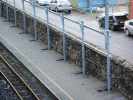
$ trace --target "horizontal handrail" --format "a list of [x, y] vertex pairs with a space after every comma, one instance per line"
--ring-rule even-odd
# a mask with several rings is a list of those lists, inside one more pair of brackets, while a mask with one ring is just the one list
[[[86, 46], [95, 51], [99, 53], [99, 54], [103, 54], [102, 55], [107, 57], [107, 53], [104, 52], [86, 43], [85, 42], [85, 46]], [[70, 37], [76, 41], [80, 43], [81, 43], [83, 42], [79, 39], [67, 33], [65, 33], [66, 35]], [[62, 30], [58, 28], [51, 24], [51, 26], [49, 23], [49, 26], [56, 30], [60, 32], [62, 32]], [[37, 20], [44, 23], [46, 25], [47, 25], [46, 21], [42, 19], [37, 17], [36, 20]], [[30, 17], [34, 18], [34, 17], [31, 13], [27, 12], [26, 12]], [[49, 10], [49, 11], [58, 15], [61, 15], [59, 13], [55, 13], [55, 12]], [[23, 10], [17, 7], [15, 8], [21, 11]], [[77, 21], [73, 21], [76, 22], [77, 24], [81, 24]], [[14, 5], [10, 4], [8, 5], [12, 6]], [[27, 1], [25, 2], [32, 3], [28, 1]], [[4, 2], [6, 1], [1, 0]], [[41, 7], [44, 9], [46, 8]], [[101, 32], [102, 34], [104, 33], [102, 32]], [[87, 27], [86, 25], [85, 27]], [[38, 5], [37, 4], [37, 6], [38, 6]], [[71, 20], [71, 19], [70, 18], [70, 20]], [[88, 26], [88, 28], [89, 28], [89, 27]], [[111, 56], [110, 57], [111, 59]]]
[[[83, 26], [89, 29], [99, 33], [103, 35], [105, 35], [105, 32], [97, 30], [86, 25]], [[80, 24], [78, 22], [74, 20], [64, 16], [64, 18], [77, 24]], [[52, 13], [60, 16], [60, 13], [57, 13], [51, 10], [47, 10]], [[46, 9], [46, 7], [42, 7], [36, 4], [35, 3], [36, 6], [42, 8], [42, 9]], [[25, 2], [32, 3], [29, 1], [25, 0]], [[111, 36], [110, 35], [110, 37], [111, 37]]]

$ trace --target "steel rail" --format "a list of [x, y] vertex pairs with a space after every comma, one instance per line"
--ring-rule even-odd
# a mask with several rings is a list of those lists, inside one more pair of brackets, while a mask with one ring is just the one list
[[[19, 78], [28, 88], [30, 90], [37, 100], [41, 100], [39, 98], [29, 86], [18, 74], [10, 65], [0, 54], [0, 57], [10, 68]], [[23, 99], [22, 98], [22, 100], [23, 100]]]
[[8, 82], [16, 93], [21, 100], [24, 100], [22, 98], [15, 88], [5, 75], [0, 69], [0, 72]]

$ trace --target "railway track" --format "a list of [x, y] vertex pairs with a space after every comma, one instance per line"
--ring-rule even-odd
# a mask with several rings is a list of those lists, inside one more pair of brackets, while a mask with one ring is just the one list
[[14, 98], [14, 100], [20, 100], [19, 96], [17, 95], [13, 89], [4, 76], [4, 75], [0, 70], [0, 100], [11, 100], [9, 99]]
[[[17, 95], [17, 99], [14, 100], [58, 100], [60, 99], [56, 96], [55, 96], [53, 92], [52, 92], [37, 79], [23, 64], [11, 53], [1, 44], [0, 45], [0, 72], [1, 72], [0, 74], [2, 74], [10, 85], [14, 90]], [[1, 92], [0, 94], [1, 96]]]
[[23, 100], [29, 100], [27, 99], [32, 100], [39, 100], [39, 98], [33, 91], [26, 83], [19, 75], [8, 63], [0, 54], [0, 59], [1, 65], [0, 63], [1, 67], [0, 66], [1, 70], [1, 71], [3, 75], [6, 79], [8, 82], [12, 87], [21, 100], [25, 99]]

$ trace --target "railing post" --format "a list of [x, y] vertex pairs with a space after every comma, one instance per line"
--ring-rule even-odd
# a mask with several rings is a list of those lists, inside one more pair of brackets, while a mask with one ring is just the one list
[[2, 18], [2, 13], [1, 4], [1, 0], [0, 1], [0, 15]]
[[84, 22], [82, 20], [80, 26], [81, 27], [82, 35], [82, 64], [83, 70], [83, 74], [85, 74], [85, 54], [84, 41]]
[[108, 10], [109, 4], [109, 0], [105, 0], [105, 29], [107, 42], [107, 76], [108, 86], [108, 90], [109, 92], [111, 87], [110, 74], [110, 56], [109, 58], [110, 55], [109, 50], [110, 52], [109, 43], [109, 21]]
[[15, 22], [15, 27], [17, 27], [17, 23], [16, 12], [15, 1], [15, 0], [14, 1], [14, 10]]
[[8, 5], [7, 0], [6, 0], [6, 4], [7, 14], [7, 21], [9, 21], [9, 17], [8, 10]]
[[113, 5], [112, 7], [112, 15], [113, 13]]
[[61, 13], [61, 19], [63, 27], [63, 51], [64, 57], [64, 61], [66, 61], [66, 52], [65, 39], [65, 32], [64, 19], [64, 13]]
[[36, 16], [35, 7], [35, 3], [36, 2], [32, 1], [32, 4], [34, 12], [34, 23], [35, 35], [35, 41], [37, 41], [37, 31], [36, 20]]
[[26, 33], [26, 22], [25, 13], [24, 0], [22, 0], [23, 8], [23, 13], [24, 21], [24, 25], [25, 35]]
[[107, 50], [107, 33], [106, 32], [104, 33], [105, 39], [105, 50]]
[[49, 24], [49, 19], [48, 12], [48, 8], [47, 6], [45, 10], [47, 17], [47, 30], [48, 42], [48, 50], [50, 50], [50, 37]]

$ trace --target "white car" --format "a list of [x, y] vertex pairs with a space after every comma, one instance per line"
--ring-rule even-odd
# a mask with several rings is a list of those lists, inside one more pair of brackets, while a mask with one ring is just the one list
[[66, 12], [70, 13], [72, 9], [72, 5], [69, 1], [65, 0], [51, 0], [50, 4], [49, 5], [49, 9], [51, 10], [55, 10], [56, 12], [61, 11], [68, 11]]
[[133, 19], [131, 20], [127, 20], [124, 25], [124, 31], [125, 31], [127, 36], [132, 35], [133, 35]]
[[40, 6], [49, 6], [49, 4], [51, 0], [31, 0], [29, 1], [33, 1]]

